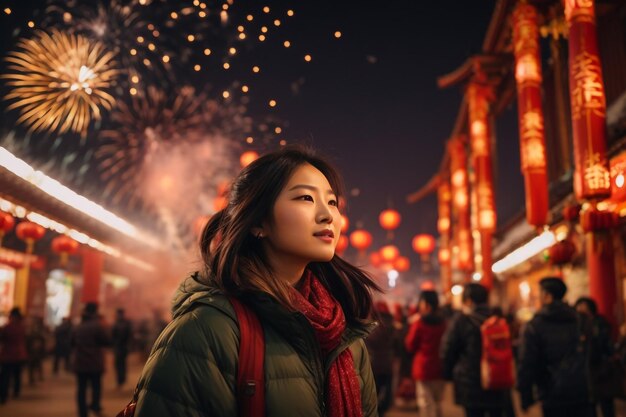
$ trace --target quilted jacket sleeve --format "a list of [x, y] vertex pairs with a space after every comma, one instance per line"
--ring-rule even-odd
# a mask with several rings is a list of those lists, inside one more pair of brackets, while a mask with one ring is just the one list
[[187, 313], [173, 321], [163, 332], [155, 344], [142, 373], [138, 386], [139, 393], [134, 417], [236, 417], [237, 413], [234, 392], [237, 355], [238, 331], [235, 324], [231, 318], [211, 307], [202, 306]]
[[355, 363], [356, 367], [358, 367], [361, 380], [362, 380], [361, 397], [363, 413], [363, 417], [378, 417], [377, 403], [378, 403], [375, 383], [372, 371], [368, 352], [363, 339], [359, 339], [354, 345], [358, 345], [358, 349], [359, 355], [354, 355]]

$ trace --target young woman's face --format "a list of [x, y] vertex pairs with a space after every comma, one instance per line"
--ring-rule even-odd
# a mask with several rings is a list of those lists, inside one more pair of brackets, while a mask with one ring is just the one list
[[263, 225], [263, 236], [269, 256], [274, 257], [274, 261], [302, 262], [302, 263], [330, 261], [333, 257], [340, 234], [341, 223], [337, 197], [325, 176], [316, 168], [309, 164], [303, 164], [295, 170], [292, 176], [277, 198], [273, 210], [273, 223]]

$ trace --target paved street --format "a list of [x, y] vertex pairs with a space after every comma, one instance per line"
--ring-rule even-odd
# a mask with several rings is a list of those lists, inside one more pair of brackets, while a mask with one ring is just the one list
[[[49, 360], [45, 365], [45, 380], [31, 388], [26, 381], [21, 398], [16, 400], [12, 399], [6, 404], [0, 407], [0, 417], [69, 417], [77, 415], [74, 398], [75, 394], [75, 380], [73, 374], [62, 373], [57, 376], [51, 376], [51, 364]], [[116, 389], [112, 368], [112, 357], [108, 356], [108, 364], [103, 385], [103, 406], [104, 410], [100, 417], [114, 417], [127, 403], [131, 397], [135, 383], [141, 370], [142, 364], [138, 356], [132, 355], [129, 360], [129, 384], [121, 389]], [[463, 411], [452, 403], [452, 391], [450, 386], [447, 386], [445, 394], [446, 399], [443, 405], [443, 417], [464, 417]], [[415, 417], [419, 414], [415, 409], [405, 410], [397, 407], [384, 417]], [[622, 401], [618, 405], [618, 417], [626, 417], [626, 408]], [[535, 407], [525, 416], [530, 417], [540, 417], [539, 409]], [[517, 408], [517, 416], [524, 416]], [[517, 407], [517, 399], [515, 401]]]

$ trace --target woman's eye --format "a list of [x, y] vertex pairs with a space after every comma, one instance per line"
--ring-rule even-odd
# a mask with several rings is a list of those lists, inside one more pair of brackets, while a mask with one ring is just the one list
[[331, 200], [327, 203], [330, 205], [334, 206], [338, 206], [338, 204], [337, 200]]
[[298, 199], [306, 201], [312, 201], [310, 202], [314, 201], [312, 196], [308, 195], [302, 195], [304, 196], [300, 196]]

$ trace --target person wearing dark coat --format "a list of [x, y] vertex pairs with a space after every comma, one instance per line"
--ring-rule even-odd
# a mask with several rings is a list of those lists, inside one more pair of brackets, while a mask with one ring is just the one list
[[112, 328], [112, 339], [116, 376], [118, 387], [121, 387], [126, 381], [127, 360], [132, 334], [132, 327], [130, 321], [125, 316], [124, 309], [119, 308], [116, 313], [116, 320]]
[[412, 376], [416, 383], [416, 396], [420, 414], [424, 417], [441, 417], [441, 407], [440, 407], [444, 386], [441, 360], [439, 354], [441, 342], [446, 326], [445, 318], [440, 314], [438, 294], [434, 291], [422, 291], [418, 303], [419, 318], [412, 324], [404, 341], [406, 350], [413, 355]]
[[453, 381], [455, 402], [465, 408], [466, 417], [499, 417], [504, 414], [504, 410], [510, 399], [510, 390], [484, 390], [481, 385], [481, 370], [482, 340], [480, 327], [484, 321], [492, 315], [487, 303], [488, 293], [485, 287], [476, 283], [465, 284], [462, 297], [464, 311], [456, 315], [451, 321], [444, 335], [440, 353], [442, 360], [444, 378]]
[[526, 325], [521, 336], [518, 362], [517, 383], [521, 398], [522, 409], [527, 410], [535, 401], [541, 401], [544, 417], [560, 416], [577, 417], [588, 417], [590, 413], [589, 377], [587, 366], [585, 340], [586, 326], [583, 318], [578, 316], [574, 309], [562, 301], [567, 289], [562, 279], [555, 277], [547, 277], [540, 281], [540, 300], [542, 307]]
[[101, 381], [105, 368], [104, 349], [109, 343], [109, 336], [107, 330], [101, 322], [98, 313], [98, 305], [94, 303], [87, 303], [84, 309], [81, 322], [72, 334], [73, 360], [73, 367], [77, 377], [77, 398], [79, 417], [88, 417], [87, 394], [87, 386], [91, 385], [91, 403], [88, 408], [97, 413], [101, 412]]
[[588, 297], [580, 297], [576, 302], [574, 307], [579, 314], [583, 314], [591, 320], [591, 335], [590, 372], [592, 395], [593, 401], [596, 403], [592, 407], [592, 416], [596, 416], [596, 405], [599, 405], [603, 417], [615, 417], [615, 413], [614, 398], [619, 391], [619, 381], [616, 381], [615, 374], [620, 380], [623, 375], [615, 373], [616, 365], [613, 361], [613, 348], [611, 338], [611, 327], [609, 323], [605, 318], [598, 314], [596, 301]]
[[32, 324], [29, 331], [27, 331], [26, 342], [28, 357], [28, 366], [29, 384], [34, 385], [37, 381], [41, 382], [44, 378], [43, 373], [43, 363], [46, 353], [46, 336], [45, 338], [46, 329], [42, 317], [33, 317]]
[[390, 309], [385, 301], [378, 301], [375, 305], [379, 318], [379, 325], [365, 341], [366, 346], [369, 353], [378, 399], [378, 414], [382, 417], [389, 409], [393, 400], [392, 384], [393, 368], [393, 355], [396, 333]]
[[59, 325], [55, 328], [54, 335], [55, 336], [53, 373], [58, 374], [59, 367], [62, 361], [66, 371], [70, 370], [71, 339], [72, 327], [70, 317], [65, 317]]
[[21, 388], [21, 377], [23, 365], [28, 360], [28, 355], [26, 345], [26, 331], [19, 308], [15, 307], [10, 311], [8, 323], [4, 327], [0, 329], [0, 404], [4, 404], [8, 400], [9, 388], [13, 380], [13, 398], [19, 397]]

